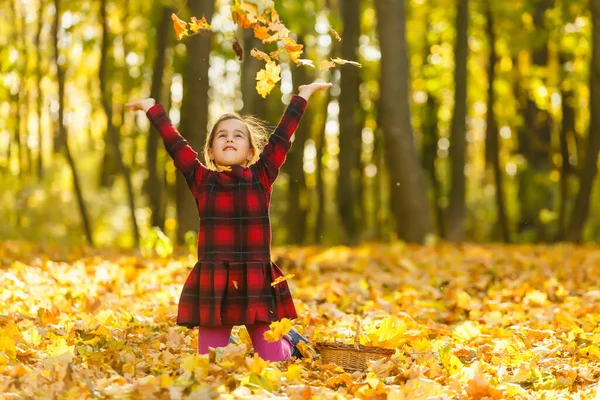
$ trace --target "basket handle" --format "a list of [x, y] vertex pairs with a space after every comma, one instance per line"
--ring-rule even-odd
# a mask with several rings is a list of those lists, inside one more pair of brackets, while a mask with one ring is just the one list
[[360, 322], [357, 318], [356, 325], [356, 331], [354, 339], [354, 347], [357, 351], [358, 350], [360, 345], [360, 341], [361, 327]]

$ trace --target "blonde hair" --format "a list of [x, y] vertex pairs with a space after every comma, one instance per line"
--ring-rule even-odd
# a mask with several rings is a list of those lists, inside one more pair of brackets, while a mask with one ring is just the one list
[[235, 119], [243, 123], [249, 140], [250, 147], [253, 151], [253, 156], [246, 166], [248, 166], [256, 162], [268, 140], [271, 131], [264, 121], [254, 116], [250, 115], [241, 116], [236, 114], [228, 113], [221, 116], [215, 123], [206, 139], [203, 154], [206, 167], [212, 170], [218, 170], [216, 165], [209, 155], [209, 149], [212, 148], [212, 143], [220, 123], [227, 120]]

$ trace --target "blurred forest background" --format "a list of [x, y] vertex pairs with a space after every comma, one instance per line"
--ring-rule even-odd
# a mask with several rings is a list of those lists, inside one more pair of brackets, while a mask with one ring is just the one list
[[[282, 60], [282, 80], [265, 100], [255, 92], [255, 74], [265, 63], [249, 56], [250, 49], [275, 50], [233, 24], [228, 1], [188, 0], [5, 0], [0, 7], [0, 240], [21, 239], [45, 243], [90, 243], [96, 246], [168, 246], [172, 243], [194, 243], [198, 219], [192, 198], [144, 114], [125, 110], [125, 102], [150, 96], [165, 104], [174, 123], [199, 153], [211, 123], [224, 111], [258, 115], [274, 127], [298, 85], [318, 79], [334, 82], [332, 91], [312, 97], [273, 195], [271, 213], [275, 244], [350, 244], [366, 241], [494, 241], [509, 242], [600, 241], [599, 190], [596, 180], [600, 129], [600, 0], [277, 0], [274, 5], [295, 40], [305, 46], [303, 57], [318, 62], [337, 57], [361, 62], [362, 69], [348, 64], [324, 72]], [[182, 19], [205, 16], [216, 32], [176, 40], [170, 15], [175, 12]], [[237, 37], [246, 56], [239, 62], [231, 46]], [[329, 31], [330, 25], [341, 35], [341, 43]]]

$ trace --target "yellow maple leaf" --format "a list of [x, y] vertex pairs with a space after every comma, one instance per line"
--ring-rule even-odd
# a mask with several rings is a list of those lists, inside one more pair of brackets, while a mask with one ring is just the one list
[[256, 58], [259, 60], [265, 61], [267, 62], [271, 61], [271, 59], [268, 54], [256, 49], [252, 49], [250, 52], [250, 54], [251, 56]]
[[175, 13], [171, 13], [171, 18], [173, 21], [176, 34], [177, 40], [181, 40], [181, 39], [189, 34], [187, 28], [187, 23], [179, 18]]
[[255, 352], [250, 368], [250, 372], [256, 375], [260, 375], [263, 371], [263, 370], [269, 366], [269, 364], [264, 360], [256, 353]]
[[467, 321], [462, 324], [455, 327], [452, 334], [453, 338], [463, 342], [468, 342], [474, 338], [478, 338], [481, 334], [481, 330], [479, 326], [475, 323], [471, 321]]
[[16, 344], [14, 338], [10, 336], [6, 335], [2, 332], [0, 330], [0, 352], [2, 352], [12, 359], [16, 358]]
[[66, 353], [69, 354], [73, 354], [74, 348], [75, 346], [67, 344], [66, 340], [62, 337], [56, 337], [51, 344], [46, 347], [46, 353], [50, 356], [60, 356]]
[[280, 79], [280, 74], [281, 70], [279, 65], [275, 64], [276, 63], [271, 61], [266, 64], [265, 68], [258, 71], [256, 78], [257, 82], [256, 87], [258, 93], [264, 98], [268, 95], [275, 85]]
[[286, 374], [286, 379], [289, 381], [293, 381], [297, 380], [301, 376], [303, 369], [301, 365], [294, 364], [290, 364], [292, 365], [289, 365]]
[[281, 321], [276, 321], [270, 324], [269, 331], [264, 332], [264, 339], [269, 342], [277, 342], [286, 334], [292, 329], [292, 324], [290, 320], [284, 317]]
[[0, 328], [0, 351], [7, 355], [10, 358], [16, 358], [16, 344], [21, 340], [21, 335], [17, 326], [14, 322], [10, 321], [4, 328]]
[[449, 373], [450, 375], [454, 375], [462, 370], [464, 366], [457, 356], [452, 353], [452, 346], [449, 344], [442, 348], [439, 352], [441, 361], [444, 367]]
[[287, 274], [287, 275], [276, 278], [271, 284], [272, 287], [276, 286], [278, 284], [294, 277], [296, 275], [294, 274]]

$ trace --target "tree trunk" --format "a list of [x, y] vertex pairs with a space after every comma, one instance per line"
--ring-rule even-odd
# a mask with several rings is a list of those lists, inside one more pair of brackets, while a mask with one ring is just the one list
[[597, 172], [597, 165], [598, 153], [600, 149], [600, 34], [600, 0], [590, 0], [590, 4], [592, 19], [592, 56], [590, 72], [590, 110], [591, 118], [586, 157], [580, 179], [580, 187], [576, 198], [571, 220], [566, 235], [567, 240], [575, 242], [582, 242], [583, 230], [588, 214], [590, 197], [593, 185]]
[[[151, 222], [152, 226], [157, 227], [164, 231], [165, 217], [165, 213], [164, 200], [162, 195], [164, 188], [163, 179], [161, 179], [162, 171], [160, 173], [157, 167], [157, 157], [159, 140], [159, 136], [150, 129], [147, 145], [146, 154], [148, 169], [148, 178], [145, 186], [146, 192], [152, 212]], [[156, 33], [156, 56], [154, 63], [150, 96], [160, 103], [164, 105], [163, 100], [163, 78], [166, 61], [166, 53], [171, 36], [171, 17], [172, 9], [165, 6], [161, 6], [157, 13], [159, 21]]]
[[[548, 176], [550, 169], [551, 133], [551, 116], [547, 111], [539, 109], [532, 94], [528, 94], [525, 111], [525, 128], [519, 136], [519, 143], [520, 151], [527, 161], [527, 167], [521, 173], [519, 179], [519, 202], [521, 206], [521, 216], [519, 226], [519, 233], [528, 230], [535, 230], [538, 240], [548, 240], [547, 230], [543, 223], [538, 217], [541, 208], [551, 208], [552, 196], [549, 186], [541, 181]], [[548, 53], [547, 44], [548, 32], [544, 25], [545, 14], [553, 5], [553, 0], [540, 0], [536, 5], [534, 17], [535, 35], [545, 34], [544, 39], [533, 52], [533, 63], [536, 69], [544, 70], [548, 69]]]
[[[306, 237], [306, 222], [308, 214], [308, 196], [304, 171], [304, 165], [303, 160], [305, 144], [310, 135], [311, 117], [309, 110], [303, 117], [303, 121], [298, 127], [295, 134], [293, 145], [288, 153], [284, 167], [289, 176], [288, 199], [288, 211], [286, 220], [287, 224], [287, 239], [289, 244], [303, 244]], [[301, 85], [308, 84], [310, 79], [304, 66], [298, 66], [294, 68], [294, 87], [298, 87]], [[303, 37], [299, 35], [297, 43], [303, 44]]]
[[495, 80], [495, 68], [497, 61], [497, 57], [495, 49], [495, 42], [494, 23], [491, 5], [488, 0], [487, 8], [486, 12], [487, 16], [487, 32], [489, 44], [488, 78], [489, 82], [488, 90], [486, 144], [486, 159], [491, 167], [493, 173], [496, 189], [495, 193], [497, 210], [497, 221], [496, 225], [502, 240], [507, 244], [510, 240], [510, 235], [508, 225], [504, 196], [504, 177], [501, 166], [500, 157], [499, 132], [494, 112], [495, 100], [494, 84]]
[[22, 106], [27, 103], [25, 96], [25, 82], [27, 74], [26, 68], [27, 66], [27, 54], [23, 38], [25, 31], [23, 18], [20, 18], [16, 2], [11, 2], [11, 9], [13, 17], [14, 29], [13, 31], [12, 40], [19, 54], [19, 62], [16, 67], [16, 71], [18, 78], [18, 87], [16, 92], [12, 97], [12, 106], [14, 118], [14, 141], [18, 164], [18, 173], [21, 177], [24, 173], [26, 168], [25, 155], [26, 140], [24, 141], [21, 127], [22, 123]]
[[243, 105], [242, 114], [254, 115], [264, 120], [267, 120], [267, 101], [260, 96], [255, 89], [256, 83], [256, 74], [263, 67], [264, 62], [254, 57], [250, 56], [250, 51], [254, 48], [260, 50], [264, 50], [264, 46], [260, 40], [254, 37], [254, 31], [251, 29], [242, 29], [243, 39], [243, 46], [244, 56], [242, 64], [241, 81], [241, 85]]
[[[570, 161], [569, 142], [569, 137], [576, 136], [575, 118], [576, 118], [574, 105], [575, 101], [575, 95], [572, 89], [561, 86], [562, 125], [560, 135], [561, 168], [560, 171], [560, 196], [557, 240], [563, 240], [565, 236], [567, 224], [567, 205], [569, 201], [568, 185], [568, 181], [572, 171]], [[569, 80], [568, 73], [565, 69], [565, 65], [572, 60], [571, 56], [562, 52], [559, 55], [562, 73], [560, 78], [564, 81]]]
[[43, 27], [43, 19], [45, 7], [45, 2], [41, 0], [39, 4], [38, 15], [38, 25], [34, 42], [37, 51], [36, 56], [36, 102], [38, 121], [37, 128], [38, 151], [38, 155], [36, 169], [36, 173], [38, 181], [42, 181], [44, 172], [43, 153], [44, 148], [43, 143], [42, 125], [43, 109], [43, 104], [44, 104], [41, 85], [42, 75], [42, 67], [41, 34]]
[[129, 169], [125, 163], [123, 157], [120, 147], [120, 141], [119, 134], [116, 128], [113, 124], [112, 98], [107, 89], [107, 82], [108, 78], [106, 73], [108, 65], [107, 59], [109, 46], [109, 30], [106, 9], [107, 0], [101, 0], [100, 5], [100, 13], [102, 29], [101, 56], [99, 70], [100, 91], [107, 122], [107, 135], [112, 155], [118, 166], [119, 170], [125, 181], [131, 218], [131, 227], [134, 240], [135, 246], [139, 247], [140, 234], [135, 213], [134, 192]]
[[433, 93], [427, 92], [427, 101], [424, 109], [423, 126], [423, 140], [422, 147], [423, 167], [429, 176], [429, 179], [432, 190], [432, 195], [431, 208], [434, 210], [436, 230], [439, 237], [445, 237], [445, 230], [442, 207], [439, 204], [439, 200], [442, 196], [441, 189], [436, 173], [435, 163], [437, 156], [438, 142], [439, 138], [438, 127], [438, 116], [439, 104]]
[[325, 217], [326, 210], [325, 209], [325, 187], [323, 174], [324, 174], [323, 162], [324, 150], [326, 139], [326, 127], [328, 112], [328, 107], [331, 100], [331, 90], [328, 90], [326, 94], [326, 98], [322, 112], [323, 118], [322, 126], [319, 127], [318, 136], [315, 144], [316, 150], [316, 167], [315, 171], [316, 177], [316, 184], [317, 206], [314, 233], [314, 241], [317, 245], [322, 243], [324, 233]]
[[451, 128], [449, 153], [451, 168], [451, 187], [449, 197], [449, 206], [447, 212], [446, 238], [450, 241], [462, 241], [464, 237], [465, 202], [466, 180], [464, 172], [465, 165], [466, 143], [467, 88], [467, 74], [469, 11], [469, 0], [458, 0], [458, 6], [456, 18], [456, 28], [457, 32], [455, 54], [455, 70], [454, 74], [455, 88], [455, 94], [454, 111]]
[[54, 62], [56, 67], [59, 93], [59, 97], [58, 124], [59, 128], [57, 137], [58, 143], [62, 143], [62, 147], [72, 172], [74, 188], [83, 225], [85, 235], [88, 242], [91, 246], [94, 246], [92, 231], [87, 212], [83, 196], [77, 169], [68, 144], [68, 134], [64, 122], [64, 112], [65, 72], [59, 60], [58, 35], [58, 29], [60, 21], [60, 0], [54, 0], [55, 14], [52, 30], [54, 53]]
[[[360, 167], [360, 159], [362, 144], [361, 134], [363, 121], [363, 114], [359, 98], [360, 74], [356, 67], [348, 65], [341, 68], [341, 91], [339, 99], [340, 110], [339, 115], [339, 164], [337, 184], [337, 207], [344, 233], [344, 241], [348, 244], [353, 244], [358, 241], [360, 230], [359, 207], [361, 196], [359, 189], [361, 172]], [[359, 0], [346, 0], [341, 3], [341, 14], [344, 26], [341, 53], [342, 58], [349, 60], [357, 60], [358, 41], [360, 33], [360, 13]]]
[[[180, 130], [193, 149], [198, 152], [202, 151], [208, 123], [208, 95], [209, 83], [208, 79], [209, 57], [211, 49], [211, 35], [196, 35], [186, 39], [187, 60], [183, 77], [183, 100], [181, 114]], [[196, 204], [188, 189], [183, 176], [178, 173], [176, 184], [177, 223], [177, 241], [183, 244], [186, 232], [191, 231], [196, 232], [198, 227], [198, 216]], [[199, 17], [204, 16], [207, 21], [211, 21], [214, 10], [214, 1], [190, 0], [188, 4], [191, 14]]]
[[404, 0], [375, 0], [378, 19], [378, 30], [381, 52], [381, 117], [382, 127], [385, 137], [386, 161], [390, 174], [392, 208], [395, 214], [396, 230], [399, 238], [409, 242], [423, 242], [427, 235], [432, 233], [432, 224], [422, 172], [414, 141], [410, 117], [409, 94], [409, 73], [407, 47], [405, 33], [406, 25]]
[[[439, 203], [442, 196], [442, 189], [437, 177], [435, 164], [437, 157], [439, 136], [438, 123], [439, 102], [433, 92], [428, 90], [426, 103], [423, 109], [424, 114], [422, 118], [422, 131], [423, 135], [422, 142], [422, 159], [423, 167], [428, 177], [432, 190], [431, 197], [432, 195], [431, 207], [435, 217], [435, 226], [437, 235], [442, 238], [446, 237], [444, 215], [443, 210]], [[429, 34], [431, 30], [431, 22], [427, 20], [427, 26], [423, 34], [423, 40], [425, 44], [424, 61], [430, 56], [433, 43], [429, 41]], [[435, 8], [436, 5], [432, 3], [430, 7]], [[425, 67], [423, 72], [425, 75]]]

